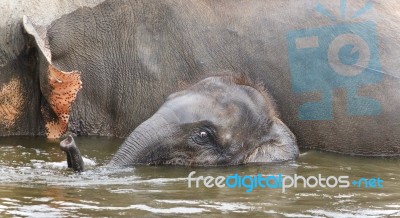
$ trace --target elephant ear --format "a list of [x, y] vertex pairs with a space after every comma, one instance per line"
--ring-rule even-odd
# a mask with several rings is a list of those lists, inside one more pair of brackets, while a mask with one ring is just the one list
[[64, 72], [52, 63], [52, 55], [49, 44], [46, 27], [38, 26], [32, 23], [27, 16], [23, 16], [23, 26], [26, 32], [33, 37], [39, 53], [39, 79], [41, 92], [44, 98], [41, 104], [41, 110], [45, 124], [46, 134], [48, 138], [59, 138], [68, 129], [69, 115], [73, 104], [77, 96], [77, 94], [82, 87], [82, 83], [79, 71]]

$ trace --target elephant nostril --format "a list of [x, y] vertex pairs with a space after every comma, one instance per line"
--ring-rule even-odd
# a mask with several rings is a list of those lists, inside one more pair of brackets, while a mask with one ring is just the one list
[[66, 144], [67, 142], [68, 144], [72, 142], [73, 138], [71, 135], [69, 135], [66, 140]]

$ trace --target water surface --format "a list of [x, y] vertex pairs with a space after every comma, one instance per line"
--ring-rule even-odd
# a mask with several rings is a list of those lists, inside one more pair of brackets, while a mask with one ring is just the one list
[[[49, 141], [43, 138], [23, 137], [13, 137], [9, 138], [0, 138], [0, 217], [58, 217], [62, 216], [73, 217], [106, 217], [115, 216], [138, 217], [218, 217], [222, 214], [227, 214], [231, 217], [243, 217], [244, 212], [256, 217], [400, 217], [400, 159], [394, 159], [354, 157], [316, 151], [302, 151], [300, 158], [296, 161], [279, 164], [272, 164], [260, 166], [246, 166], [199, 168], [177, 167], [136, 167], [120, 169], [108, 169], [100, 167], [109, 160], [122, 142], [120, 139], [101, 137], [77, 137], [76, 141], [88, 163], [87, 170], [79, 175], [66, 168], [65, 156], [58, 147], [58, 141]], [[307, 188], [301, 187], [288, 189], [284, 194], [281, 189], [265, 189], [257, 188], [248, 194], [244, 188], [206, 188], [202, 186], [198, 188], [188, 188], [187, 176], [192, 171], [196, 171], [196, 176], [226, 176], [235, 174], [242, 175], [273, 174], [312, 176], [348, 176], [352, 179], [379, 177], [383, 180], [383, 188], [359, 188], [352, 185], [348, 188]]]

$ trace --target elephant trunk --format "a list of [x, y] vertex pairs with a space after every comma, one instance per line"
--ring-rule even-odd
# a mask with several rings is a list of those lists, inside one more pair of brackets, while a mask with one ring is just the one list
[[68, 168], [72, 168], [75, 172], [82, 172], [84, 169], [84, 162], [79, 150], [72, 136], [70, 134], [67, 138], [60, 142], [60, 146], [61, 150], [65, 152], [67, 156], [67, 160]]
[[167, 157], [169, 153], [169, 148], [162, 145], [168, 140], [172, 138], [173, 133], [171, 123], [166, 120], [161, 114], [157, 113], [137, 127], [127, 138], [112, 159], [108, 165], [112, 167], [119, 166], [125, 166], [142, 164], [146, 165], [162, 163]]

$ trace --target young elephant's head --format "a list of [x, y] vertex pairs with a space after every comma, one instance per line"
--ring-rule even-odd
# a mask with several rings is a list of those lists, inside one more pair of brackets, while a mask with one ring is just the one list
[[162, 164], [199, 166], [220, 165], [233, 165], [253, 163], [278, 162], [295, 159], [299, 153], [295, 138], [291, 131], [277, 116], [271, 98], [266, 91], [259, 86], [249, 82], [242, 77], [222, 76], [217, 76], [205, 79], [185, 90], [170, 95], [167, 100], [154, 115], [135, 129], [125, 141], [111, 161], [110, 165], [117, 166], [141, 164], [157, 165]]

